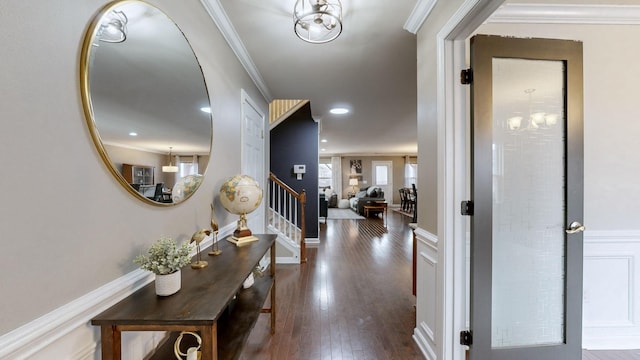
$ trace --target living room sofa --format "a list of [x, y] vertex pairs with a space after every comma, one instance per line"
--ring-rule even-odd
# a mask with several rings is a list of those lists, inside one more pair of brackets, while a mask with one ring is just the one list
[[384, 201], [384, 193], [381, 188], [375, 186], [372, 186], [362, 189], [355, 194], [355, 196], [349, 199], [349, 205], [351, 209], [360, 215], [364, 216], [364, 206], [369, 203], [377, 201]]

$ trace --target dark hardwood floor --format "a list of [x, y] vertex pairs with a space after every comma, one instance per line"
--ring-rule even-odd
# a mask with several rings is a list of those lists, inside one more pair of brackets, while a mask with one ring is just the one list
[[411, 294], [412, 280], [411, 264], [412, 248], [412, 235], [408, 224], [412, 218], [389, 211], [386, 228], [381, 219], [373, 217], [365, 220], [327, 220], [320, 228], [320, 247], [307, 249], [308, 263], [301, 265], [277, 265], [277, 318], [275, 335], [269, 334], [268, 315], [261, 315], [240, 358], [249, 360], [272, 359], [422, 359], [420, 353], [412, 338], [415, 321], [415, 297]]
[[[412, 218], [389, 210], [387, 228], [379, 217], [362, 220], [327, 220], [320, 228], [320, 247], [307, 249], [308, 263], [301, 265], [277, 265], [277, 318], [275, 335], [270, 334], [269, 315], [261, 315], [252, 332], [240, 358], [244, 360], [327, 359], [409, 360], [423, 358], [413, 340], [412, 335], [415, 324], [415, 297], [411, 294], [412, 278], [411, 267], [412, 245], [412, 235], [408, 225]], [[583, 351], [583, 360], [640, 360], [640, 350], [620, 351]]]

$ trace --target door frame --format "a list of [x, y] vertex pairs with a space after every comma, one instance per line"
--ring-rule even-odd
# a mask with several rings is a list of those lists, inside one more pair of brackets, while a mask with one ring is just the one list
[[[260, 185], [262, 189], [266, 189], [267, 179], [266, 170], [265, 172], [268, 157], [267, 150], [267, 140], [265, 135], [267, 126], [265, 113], [247, 93], [243, 88], [241, 91], [241, 173], [246, 175], [249, 169], [258, 167], [259, 176], [255, 179]], [[254, 164], [248, 163], [246, 151], [250, 151], [245, 146], [245, 138], [248, 131], [245, 123], [246, 111], [245, 106], [251, 107], [261, 118], [261, 131], [262, 135], [261, 154], [262, 160]], [[256, 233], [258, 232], [262, 233], [266, 231], [266, 219], [267, 213], [265, 200], [255, 211], [248, 215], [248, 221]]]
[[467, 67], [466, 56], [466, 40], [506, 0], [466, 0], [437, 34], [437, 116], [438, 160], [437, 173], [438, 201], [438, 234], [441, 260], [438, 265], [444, 276], [436, 281], [442, 281], [437, 301], [441, 303], [442, 317], [440, 322], [442, 338], [438, 342], [442, 347], [439, 352], [440, 359], [464, 359], [466, 349], [459, 344], [459, 333], [468, 328], [469, 318], [468, 307], [468, 282], [467, 273], [469, 257], [467, 246], [469, 242], [468, 223], [466, 219], [459, 215], [459, 203], [469, 198], [467, 178], [469, 171], [469, 130], [468, 125], [469, 87], [460, 84], [459, 71]]

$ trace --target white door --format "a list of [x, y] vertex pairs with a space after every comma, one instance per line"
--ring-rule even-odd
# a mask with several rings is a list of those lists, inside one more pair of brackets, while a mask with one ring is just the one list
[[372, 161], [372, 186], [376, 186], [380, 187], [383, 191], [385, 195], [385, 201], [389, 204], [393, 204], [393, 165], [392, 161]]
[[[243, 174], [250, 176], [256, 180], [260, 185], [264, 193], [266, 184], [265, 165], [265, 146], [264, 133], [266, 125], [265, 116], [244, 90], [241, 93], [242, 109], [241, 107], [242, 125], [242, 163], [241, 168]], [[265, 224], [265, 202], [264, 197], [262, 205], [247, 217], [248, 227], [255, 233], [263, 233], [266, 231]]]

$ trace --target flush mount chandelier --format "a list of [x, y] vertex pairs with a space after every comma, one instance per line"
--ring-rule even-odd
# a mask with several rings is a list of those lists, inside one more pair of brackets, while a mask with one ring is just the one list
[[297, 0], [294, 7], [293, 17], [294, 23], [294, 31], [299, 38], [307, 42], [316, 44], [329, 42], [337, 38], [342, 33], [342, 6], [340, 0]]
[[112, 10], [103, 16], [102, 22], [98, 30], [98, 39], [103, 42], [116, 43], [125, 42], [127, 35], [127, 27], [128, 19], [125, 13], [121, 11]]

